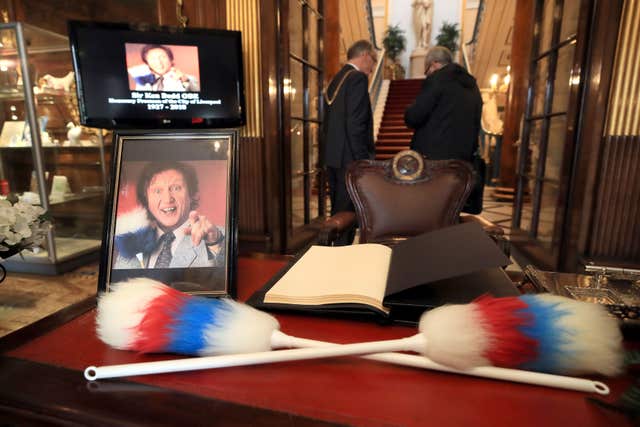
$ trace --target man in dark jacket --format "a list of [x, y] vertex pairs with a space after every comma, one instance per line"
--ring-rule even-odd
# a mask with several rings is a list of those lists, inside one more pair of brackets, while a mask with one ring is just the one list
[[434, 160], [453, 159], [472, 161], [473, 154], [477, 148], [482, 108], [482, 98], [474, 77], [458, 64], [453, 63], [452, 53], [446, 47], [436, 46], [428, 52], [425, 61], [425, 75], [427, 76], [420, 92], [413, 104], [409, 106], [405, 112], [405, 124], [415, 130], [411, 143], [411, 148]]
[[[345, 179], [346, 167], [355, 160], [373, 158], [375, 149], [373, 138], [373, 124], [371, 107], [368, 90], [368, 77], [376, 63], [376, 53], [371, 43], [365, 40], [360, 40], [352, 45], [347, 52], [348, 63], [335, 75], [324, 94], [325, 112], [323, 127], [324, 150], [323, 162], [326, 167], [330, 190], [331, 214], [341, 211], [354, 211], [354, 206], [346, 190]], [[335, 244], [350, 244], [353, 240], [354, 230]]]

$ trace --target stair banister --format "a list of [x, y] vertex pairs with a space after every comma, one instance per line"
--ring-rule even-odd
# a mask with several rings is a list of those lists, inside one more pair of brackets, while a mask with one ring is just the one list
[[372, 74], [368, 90], [372, 107], [375, 110], [378, 99], [379, 94], [381, 85], [383, 80], [383, 74], [385, 58], [385, 50], [383, 49], [378, 52], [378, 61], [376, 66]]

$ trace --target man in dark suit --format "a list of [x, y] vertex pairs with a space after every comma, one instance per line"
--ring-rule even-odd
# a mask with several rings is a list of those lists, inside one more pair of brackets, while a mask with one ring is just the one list
[[[354, 211], [354, 206], [346, 190], [345, 179], [346, 167], [355, 160], [373, 158], [375, 150], [373, 138], [373, 124], [371, 107], [368, 90], [368, 76], [372, 72], [377, 60], [377, 55], [371, 43], [365, 40], [359, 40], [347, 50], [347, 62], [331, 81], [324, 96], [325, 106], [325, 114], [323, 126], [324, 150], [324, 165], [327, 171], [330, 193], [332, 215], [340, 211]], [[336, 242], [337, 245], [351, 244], [355, 233], [355, 228]]]
[[473, 154], [477, 148], [482, 108], [482, 98], [475, 79], [463, 67], [454, 63], [451, 51], [445, 47], [436, 46], [427, 53], [425, 64], [425, 79], [421, 91], [414, 102], [405, 112], [405, 122], [409, 128], [416, 129], [410, 144], [412, 149], [434, 160], [453, 159], [472, 161]]

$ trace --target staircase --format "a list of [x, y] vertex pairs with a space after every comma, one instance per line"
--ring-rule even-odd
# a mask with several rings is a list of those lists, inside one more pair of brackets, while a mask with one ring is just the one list
[[410, 141], [414, 131], [406, 127], [404, 123], [404, 114], [405, 110], [415, 99], [421, 88], [424, 79], [409, 79], [405, 80], [391, 80], [385, 106], [376, 141], [376, 159], [380, 160], [392, 158], [398, 152], [409, 149]]

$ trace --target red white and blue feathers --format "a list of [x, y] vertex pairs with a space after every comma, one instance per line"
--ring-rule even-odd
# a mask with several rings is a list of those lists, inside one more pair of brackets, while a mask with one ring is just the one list
[[190, 296], [160, 283], [146, 278], [138, 278], [112, 285], [112, 291], [101, 295], [99, 299], [97, 319], [97, 332], [100, 339], [115, 348], [138, 351], [146, 353], [165, 352], [199, 356], [267, 351], [271, 349], [270, 340], [272, 332], [279, 328], [277, 320], [269, 315], [227, 298], [217, 299]]
[[154, 228], [150, 226], [146, 209], [139, 207], [129, 212], [117, 216], [114, 243], [119, 255], [125, 258], [133, 258], [145, 253], [151, 253], [156, 245], [156, 232]]
[[[623, 362], [622, 337], [616, 320], [601, 306], [547, 294], [504, 298], [484, 296], [469, 304], [444, 306], [427, 312], [421, 318], [419, 328], [427, 340], [423, 354], [436, 362], [460, 369], [489, 365], [566, 374], [597, 373], [610, 376], [621, 373]], [[228, 299], [211, 299], [187, 295], [153, 280], [142, 278], [112, 285], [113, 291], [99, 296], [97, 326], [98, 337], [115, 348], [145, 352], [166, 352], [193, 355], [229, 354], [266, 351], [271, 349], [271, 337], [280, 326], [274, 317], [245, 305]]]
[[553, 373], [576, 374], [591, 372], [612, 376], [621, 373], [623, 362], [622, 335], [615, 319], [601, 306], [549, 294], [536, 294], [505, 298], [481, 297], [470, 304], [444, 306], [424, 313], [420, 322], [420, 331], [427, 337], [428, 343], [425, 355], [435, 361], [461, 369], [489, 365]]

